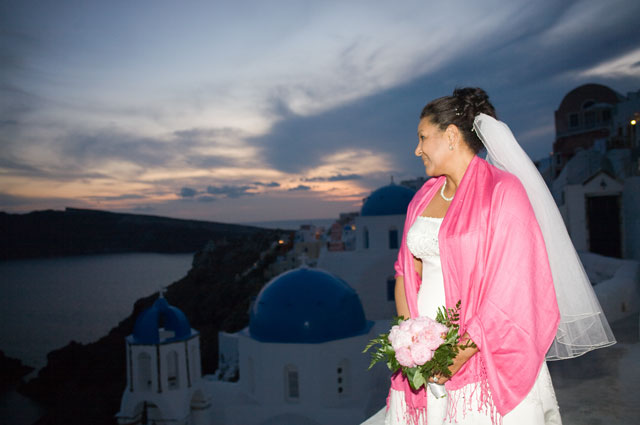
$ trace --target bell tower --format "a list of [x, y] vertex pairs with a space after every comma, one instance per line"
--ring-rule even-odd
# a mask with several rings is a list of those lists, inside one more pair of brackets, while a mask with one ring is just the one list
[[169, 304], [161, 292], [158, 298], [151, 307], [140, 314], [135, 323], [133, 333], [126, 338], [127, 383], [122, 397], [120, 409], [116, 416], [120, 425], [130, 424], [159, 423], [181, 425], [202, 425], [210, 423], [204, 416], [210, 403], [202, 384], [199, 339], [199, 333], [191, 327], [183, 312]]

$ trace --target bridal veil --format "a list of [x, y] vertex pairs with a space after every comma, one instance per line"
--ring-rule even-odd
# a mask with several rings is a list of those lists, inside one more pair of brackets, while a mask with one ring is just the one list
[[608, 346], [616, 342], [612, 332], [568, 233], [556, 204], [542, 177], [533, 163], [517, 142], [508, 125], [482, 113], [475, 117], [473, 128], [488, 151], [487, 161], [493, 165], [517, 176], [523, 185], [527, 193], [543, 235], [550, 263], [561, 318], [555, 339], [546, 355], [546, 360], [556, 360], [567, 359], [579, 356], [591, 350]]

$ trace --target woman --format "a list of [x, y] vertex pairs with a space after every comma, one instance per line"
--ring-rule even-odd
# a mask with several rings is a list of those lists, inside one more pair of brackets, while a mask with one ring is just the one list
[[[554, 358], [567, 358], [615, 342], [588, 282], [576, 284], [572, 275], [569, 284], [588, 309], [575, 318], [572, 311], [562, 311], [563, 322], [581, 322], [578, 328], [562, 323], [560, 332], [561, 315], [554, 286], [557, 272], [550, 267], [545, 241], [549, 244], [546, 233], [562, 233], [554, 226], [543, 234], [530, 201], [530, 188], [540, 189], [539, 175], [523, 152], [505, 159], [520, 173], [517, 177], [488, 163], [476, 155], [487, 141], [483, 133], [491, 134], [495, 146], [487, 146], [491, 155], [499, 157], [503, 149], [517, 144], [508, 129], [495, 119], [495, 111], [484, 91], [476, 88], [465, 88], [428, 103], [421, 112], [415, 156], [421, 157], [428, 175], [433, 176], [416, 194], [408, 208], [402, 244], [396, 264], [396, 303], [398, 315], [406, 317], [428, 316], [434, 318], [438, 306], [452, 307], [461, 300], [460, 329], [464, 340], [472, 340], [476, 346], [461, 350], [450, 369], [452, 377], [434, 376], [429, 381], [445, 385], [449, 396], [437, 400], [429, 390], [413, 391], [401, 374], [394, 374], [387, 403], [385, 424], [440, 424], [446, 421], [464, 424], [502, 423], [524, 425], [529, 424], [562, 423], [545, 359], [547, 351], [555, 353]], [[600, 343], [589, 335], [582, 346], [583, 329], [591, 326], [598, 324]], [[555, 212], [551, 220], [557, 226], [559, 221], [564, 233], [563, 238], [569, 240], [555, 205], [551, 200]], [[529, 174], [536, 175], [534, 184], [529, 183]], [[518, 162], [524, 156], [528, 165]]]

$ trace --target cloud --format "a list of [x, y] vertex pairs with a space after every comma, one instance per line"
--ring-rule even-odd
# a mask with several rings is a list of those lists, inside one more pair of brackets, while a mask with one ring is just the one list
[[288, 191], [307, 191], [311, 189], [311, 187], [309, 186], [300, 184], [300, 185], [297, 186], [293, 188], [288, 189]]
[[180, 191], [180, 196], [184, 198], [191, 198], [195, 196], [198, 192], [195, 189], [187, 187], [183, 187]]
[[227, 198], [238, 198], [244, 196], [250, 196], [256, 194], [249, 191], [254, 188], [251, 186], [226, 186], [208, 186], [206, 190], [207, 193], [213, 195], [221, 195]]
[[[221, 6], [226, 13], [210, 13], [213, 6], [199, 5], [199, 13], [179, 11], [192, 20], [213, 19], [217, 25], [174, 26], [159, 39], [140, 38], [151, 23], [143, 8], [133, 10], [97, 3], [85, 8], [45, 5], [46, 13], [15, 2], [0, 5], [0, 57], [5, 66], [0, 76], [0, 191], [33, 195], [55, 193], [69, 199], [75, 194], [84, 200], [137, 201], [130, 194], [146, 197], [145, 204], [173, 197], [173, 207], [206, 211], [206, 203], [218, 199], [236, 199], [224, 208], [255, 202], [247, 211], [255, 211], [268, 196], [305, 197], [286, 193], [290, 184], [313, 183], [313, 188], [302, 184], [292, 191], [312, 190], [317, 201], [332, 189], [336, 196], [349, 197], [395, 176], [398, 180], [424, 174], [423, 164], [413, 156], [418, 113], [428, 100], [451, 93], [454, 86], [479, 85], [488, 91], [501, 119], [507, 122], [533, 159], [548, 154], [554, 137], [553, 112], [567, 91], [587, 82], [604, 83], [623, 93], [640, 86], [637, 21], [639, 1], [576, 0], [569, 2], [512, 0], [485, 3], [465, 2], [464, 7], [450, 2], [379, 4], [365, 8], [348, 2], [316, 3], [310, 6], [291, 5], [284, 11], [257, 4], [248, 17], [238, 5]], [[106, 15], [137, 21], [134, 33], [126, 25], [116, 33]], [[175, 20], [165, 9], [153, 15], [154, 26]], [[94, 23], [68, 33], [70, 20]], [[192, 40], [212, 39], [207, 46]], [[137, 61], [143, 51], [146, 61]]]
[[253, 184], [257, 186], [270, 187], [280, 187], [280, 184], [277, 182], [274, 181], [266, 183], [262, 182], [253, 182]]
[[[365, 149], [386, 154], [388, 161], [387, 166], [404, 174], [421, 174], [420, 164], [412, 161], [418, 115], [425, 103], [433, 98], [450, 94], [456, 86], [479, 86], [486, 89], [497, 108], [499, 117], [509, 124], [516, 134], [527, 133], [524, 149], [534, 158], [548, 154], [554, 135], [548, 131], [535, 133], [537, 128], [553, 125], [553, 113], [565, 93], [579, 85], [588, 82], [581, 71], [635, 51], [640, 38], [635, 31], [634, 15], [620, 7], [610, 14], [579, 14], [574, 18], [571, 11], [582, 6], [591, 7], [592, 2], [576, 2], [574, 9], [562, 2], [554, 2], [541, 7], [534, 5], [500, 7], [491, 28], [484, 28], [475, 38], [473, 26], [463, 26], [455, 39], [469, 40], [468, 50], [442, 60], [439, 65], [403, 83], [396, 84], [312, 115], [290, 113], [274, 124], [268, 133], [250, 139], [251, 144], [267, 147], [262, 154], [273, 167], [286, 172], [303, 174], [320, 165], [329, 154], [345, 150]], [[574, 19], [580, 36], [572, 36], [574, 29], [564, 27], [565, 23]], [[638, 60], [633, 56], [628, 58], [626, 70], [633, 72], [632, 64]], [[640, 13], [640, 5], [626, 4]], [[432, 57], [416, 55], [427, 62]], [[635, 84], [640, 82], [636, 71]], [[449, 41], [446, 46], [454, 45]]]
[[331, 182], [340, 181], [355, 180], [359, 180], [363, 178], [363, 176], [359, 174], [345, 174], [347, 175], [340, 174], [326, 177], [321, 177], [303, 178], [302, 181], [309, 182]]
[[212, 196], [199, 196], [197, 199], [198, 203], [199, 202], [207, 203], [216, 201], [216, 198]]
[[133, 200], [146, 199], [146, 196], [141, 195], [137, 194], [121, 194], [123, 195], [109, 196], [100, 196], [87, 197], [85, 198], [98, 201], [112, 201]]
[[633, 51], [625, 53], [619, 57], [609, 59], [589, 69], [582, 71], [579, 75], [586, 77], [613, 77], [626, 76], [631, 77], [640, 75], [640, 48]]

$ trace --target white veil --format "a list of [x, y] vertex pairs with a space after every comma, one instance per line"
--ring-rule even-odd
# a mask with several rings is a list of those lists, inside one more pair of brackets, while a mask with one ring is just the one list
[[555, 339], [546, 355], [546, 360], [557, 360], [577, 357], [591, 350], [608, 346], [616, 342], [612, 332], [564, 224], [563, 220], [551, 194], [538, 170], [518, 143], [507, 125], [483, 113], [475, 117], [473, 128], [488, 151], [487, 161], [493, 165], [517, 176], [525, 188], [539, 224], [544, 238], [554, 282], [561, 318]]

